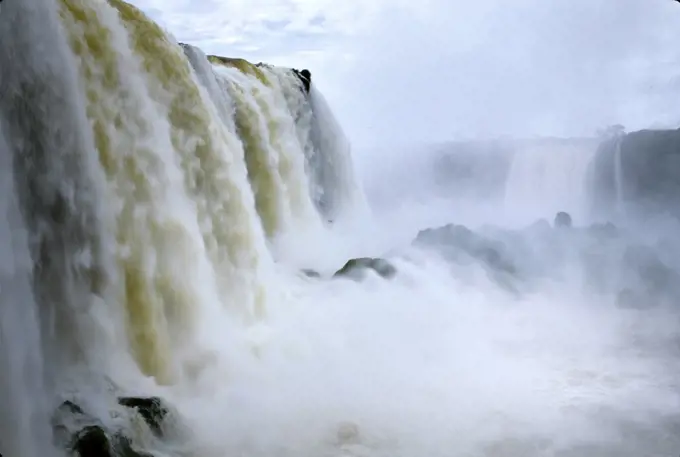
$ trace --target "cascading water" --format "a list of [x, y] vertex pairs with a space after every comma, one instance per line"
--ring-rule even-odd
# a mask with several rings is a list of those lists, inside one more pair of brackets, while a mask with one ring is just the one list
[[614, 168], [614, 177], [616, 193], [616, 209], [619, 216], [623, 216], [624, 206], [624, 181], [622, 163], [621, 145], [624, 137], [620, 135], [615, 139]]
[[517, 149], [514, 154], [506, 184], [505, 199], [505, 213], [508, 220], [524, 223], [530, 223], [541, 218], [552, 218], [558, 211], [566, 211], [578, 220], [583, 222], [588, 220], [587, 170], [597, 150], [597, 140], [573, 140], [539, 140], [518, 142]]
[[28, 244], [28, 235], [22, 219], [14, 187], [13, 162], [10, 149], [0, 128], [0, 181], [2, 189], [0, 208], [0, 247], [3, 253], [3, 261], [0, 265], [0, 365], [2, 372], [0, 379], [0, 446], [5, 455], [51, 455], [48, 445], [51, 432], [48, 427], [48, 404], [44, 380], [44, 362], [40, 336], [39, 312], [32, 288], [33, 273]]
[[[353, 210], [358, 211], [359, 216], [367, 216], [364, 200], [361, 189], [356, 186], [356, 180], [350, 153], [350, 147], [322, 94], [313, 85], [310, 94], [310, 101], [313, 114], [311, 132], [315, 153], [311, 160], [314, 165], [314, 172], [317, 182], [317, 190], [322, 211], [332, 220], [341, 217], [345, 213]], [[320, 151], [327, 152], [323, 155]]]
[[[82, 441], [83, 416], [129, 456], [397, 456], [573, 456], [584, 450], [591, 456], [675, 455], [679, 441], [664, 432], [678, 425], [677, 361], [671, 356], [677, 336], [677, 314], [662, 306], [646, 313], [617, 309], [618, 292], [628, 240], [610, 239], [585, 245], [578, 230], [532, 234], [488, 231], [490, 241], [466, 229], [446, 228], [432, 246], [403, 243], [422, 220], [435, 221], [425, 195], [419, 207], [394, 210], [389, 221], [374, 225], [355, 174], [349, 144], [321, 93], [312, 85], [308, 93], [296, 71], [217, 56], [178, 43], [138, 9], [120, 0], [3, 0], [0, 27], [0, 170], [2, 177], [0, 243], [6, 256], [0, 267], [0, 453], [4, 457], [59, 456]], [[506, 206], [519, 219], [536, 219], [565, 209], [581, 220], [583, 174], [595, 148], [594, 142], [537, 142], [517, 152], [507, 185]], [[396, 277], [375, 268], [354, 282], [351, 275], [331, 277], [348, 259], [350, 246], [401, 253], [390, 258]], [[132, 395], [163, 397], [178, 423], [160, 430], [119, 398]], [[670, 274], [652, 262], [637, 281], [672, 297]], [[587, 267], [598, 275], [578, 275]]]
[[[41, 365], [31, 366], [33, 359], [40, 359], [39, 335], [45, 332], [52, 384], [71, 378], [76, 366], [105, 375], [132, 365], [161, 384], [176, 384], [194, 375], [202, 361], [200, 347], [210, 350], [221, 337], [206, 330], [205, 324], [218, 320], [251, 324], [265, 317], [266, 279], [274, 264], [266, 244], [296, 227], [293, 223], [322, 226], [306, 176], [305, 148], [316, 149], [296, 116], [307, 110], [308, 124], [314, 116], [297, 77], [290, 71], [246, 65], [251, 72], [211, 65], [199, 49], [178, 44], [133, 6], [118, 0], [98, 1], [63, 0], [55, 3], [15, 2], [4, 9], [0, 31], [3, 43], [2, 114], [8, 119], [2, 150], [6, 173], [15, 167], [19, 175], [2, 180], [6, 187], [16, 183], [28, 227], [33, 269], [21, 257], [21, 245], [11, 240], [23, 236], [11, 199], [15, 192], [8, 187], [3, 241], [17, 246], [17, 255], [5, 266], [7, 280], [15, 276], [16, 297], [3, 287], [3, 298], [24, 301], [25, 311], [17, 316], [18, 302], [3, 308], [3, 342], [15, 334], [9, 330], [26, 331], [27, 370], [15, 365], [22, 353], [12, 345], [3, 345], [3, 367], [13, 375], [4, 379], [3, 404], [12, 400], [17, 392], [39, 385]], [[18, 408], [17, 434], [9, 425], [3, 451], [28, 456], [42, 453], [24, 451], [31, 443], [26, 431], [35, 413]], [[28, 282], [35, 274], [36, 310]], [[31, 317], [40, 308], [41, 328], [29, 328], [38, 321]]]

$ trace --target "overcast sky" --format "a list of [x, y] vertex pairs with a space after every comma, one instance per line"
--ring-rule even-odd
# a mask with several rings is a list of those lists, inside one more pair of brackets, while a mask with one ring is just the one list
[[680, 3], [669, 0], [377, 0], [131, 0], [183, 41], [197, 45], [207, 52], [310, 69], [318, 88], [324, 93], [355, 146], [445, 140], [458, 137], [519, 136], [539, 134], [582, 135], [609, 124], [622, 123], [629, 129], [653, 126], [680, 126]]

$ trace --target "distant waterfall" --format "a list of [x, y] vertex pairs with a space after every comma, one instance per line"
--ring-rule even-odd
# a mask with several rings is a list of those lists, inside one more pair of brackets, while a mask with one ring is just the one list
[[551, 219], [559, 211], [567, 211], [578, 221], [584, 221], [588, 216], [588, 194], [587, 175], [588, 167], [597, 149], [597, 141], [586, 139], [584, 140], [541, 140], [518, 142], [506, 184], [505, 199], [505, 210], [509, 219], [524, 223], [528, 223], [541, 218]]

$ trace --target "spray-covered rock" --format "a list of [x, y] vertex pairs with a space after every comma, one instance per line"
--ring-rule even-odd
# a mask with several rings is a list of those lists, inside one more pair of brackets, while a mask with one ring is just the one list
[[571, 228], [573, 223], [570, 215], [567, 212], [561, 211], [556, 214], [554, 221], [554, 226], [557, 228]]
[[396, 268], [386, 260], [378, 258], [355, 258], [349, 260], [343, 267], [334, 274], [334, 277], [348, 277], [356, 279], [360, 279], [364, 272], [368, 269], [375, 271], [379, 275], [384, 278], [389, 279], [395, 276], [397, 272]]
[[[53, 414], [52, 422], [55, 444], [69, 452], [75, 457], [151, 457], [152, 454], [140, 448], [140, 444], [135, 444], [135, 440], [139, 439], [131, 428], [112, 426], [73, 401], [67, 400], [62, 403]], [[158, 439], [164, 439], [165, 423], [170, 413], [170, 409], [163, 400], [157, 397], [121, 397], [117, 399], [118, 404], [140, 416], [151, 432]], [[117, 411], [113, 416], [120, 416], [122, 411]]]
[[118, 399], [120, 405], [136, 410], [144, 419], [154, 433], [159, 436], [163, 434], [163, 424], [169, 412], [169, 409], [159, 397], [122, 397]]

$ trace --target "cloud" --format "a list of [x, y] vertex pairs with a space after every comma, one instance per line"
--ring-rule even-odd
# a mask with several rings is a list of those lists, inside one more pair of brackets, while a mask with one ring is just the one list
[[204, 0], [198, 2], [192, 0], [137, 0], [135, 4], [171, 31], [178, 39], [190, 41], [208, 52], [250, 58], [260, 55], [287, 55], [308, 51], [329, 49], [349, 36], [355, 34], [373, 20], [383, 0], [346, 0], [340, 3], [333, 0]]
[[310, 68], [355, 145], [388, 144], [478, 136], [551, 134], [560, 135], [585, 135], [604, 125], [620, 122], [630, 128], [680, 124], [680, 108], [677, 102], [680, 85], [680, 7], [672, 0], [497, 0], [342, 0], [137, 0], [139, 6], [164, 25], [179, 39], [199, 46], [207, 52], [271, 62], [275, 64]]
[[657, 124], [680, 125], [680, 106], [677, 102], [680, 61], [680, 7], [670, 0], [477, 0], [430, 0], [418, 16], [397, 11], [385, 16], [370, 35], [361, 37], [353, 45], [357, 60], [353, 74], [359, 84], [352, 87], [353, 107], [340, 107], [345, 124], [355, 137], [366, 143], [401, 143], [477, 136], [550, 134], [561, 135], [585, 135], [604, 125], [620, 122], [632, 129]]

